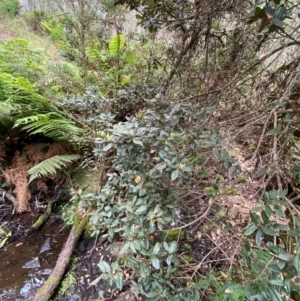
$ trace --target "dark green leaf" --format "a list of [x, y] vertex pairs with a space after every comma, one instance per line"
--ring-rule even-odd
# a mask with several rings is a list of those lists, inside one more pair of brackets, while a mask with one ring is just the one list
[[288, 277], [291, 279], [296, 276], [299, 275], [297, 270], [294, 265], [290, 262], [287, 262], [286, 266], [284, 270], [284, 272], [286, 272]]
[[288, 225], [281, 224], [277, 224], [276, 226], [279, 230], [284, 231], [289, 231], [289, 229], [290, 229]]
[[99, 262], [98, 265], [98, 266], [103, 273], [110, 273], [111, 269], [109, 263], [105, 261], [104, 262], [103, 260]]
[[284, 190], [279, 192], [279, 197], [282, 198], [286, 196], [288, 192], [287, 188], [286, 190], [285, 188]]
[[148, 206], [147, 205], [143, 205], [139, 207], [138, 208], [135, 212], [137, 213], [135, 214], [143, 214], [144, 213], [148, 210]]
[[124, 283], [124, 279], [123, 275], [119, 276], [115, 279], [115, 281], [116, 285], [119, 290], [121, 291], [123, 288]]
[[169, 254], [175, 253], [175, 252], [177, 249], [177, 242], [176, 241], [172, 241], [170, 244], [168, 252], [169, 252]]
[[154, 247], [152, 253], [153, 255], [157, 255], [159, 253], [160, 249], [160, 243], [157, 242]]
[[293, 264], [297, 271], [300, 272], [300, 257], [299, 255], [295, 255], [293, 260]]
[[245, 248], [248, 253], [250, 250], [250, 244], [248, 240], [246, 240], [245, 244]]
[[136, 138], [135, 138], [131, 141], [134, 141], [132, 142], [138, 145], [143, 146], [143, 142], [140, 140]]
[[[284, 25], [284, 23], [280, 20], [277, 18], [275, 17], [271, 19], [271, 23], [276, 26], [282, 28]], [[267, 135], [273, 135], [281, 131], [281, 125], [278, 126], [272, 130], [267, 133]]]
[[282, 301], [282, 299], [280, 295], [276, 289], [272, 288], [268, 287], [270, 288], [266, 288], [265, 290], [266, 294], [271, 300], [272, 301]]
[[281, 208], [276, 208], [275, 213], [277, 217], [285, 217], [285, 214], [282, 208], [280, 207]]
[[165, 169], [167, 165], [164, 163], [161, 163], [157, 164], [154, 168], [157, 170], [161, 170]]
[[297, 256], [300, 254], [300, 241], [298, 240], [295, 248]]
[[130, 246], [130, 242], [126, 242], [122, 247], [120, 251], [120, 254], [124, 254], [129, 248]]
[[261, 245], [263, 238], [263, 234], [261, 230], [259, 228], [258, 231], [256, 233], [255, 237], [255, 241], [257, 246], [261, 246]]
[[219, 162], [221, 160], [221, 156], [219, 150], [214, 148], [213, 151], [214, 156], [218, 159]]
[[243, 286], [239, 284], [230, 284], [226, 286], [225, 292], [226, 294], [230, 294], [235, 295], [236, 293], [240, 293], [244, 294], [245, 290]]
[[264, 209], [264, 211], [268, 219], [272, 214], [272, 210], [270, 206], [268, 205], [266, 205]]
[[283, 20], [286, 14], [286, 9], [284, 5], [281, 5], [276, 11], [275, 15], [279, 20]]
[[280, 267], [276, 264], [271, 264], [267, 266], [268, 270], [269, 270], [273, 272], [280, 273], [282, 272], [282, 268]]
[[254, 233], [258, 228], [256, 225], [250, 225], [249, 227], [244, 230], [243, 234], [246, 236], [248, 236]]
[[264, 209], [261, 213], [261, 216], [264, 224], [267, 224], [269, 222], [269, 218], [266, 213]]
[[171, 179], [172, 181], [176, 180], [179, 175], [179, 170], [177, 169], [173, 171], [171, 175]]
[[263, 167], [263, 168], [259, 170], [255, 173], [254, 178], [258, 178], [265, 174], [267, 170], [267, 167]]
[[167, 252], [168, 252], [169, 248], [169, 246], [167, 242], [165, 241], [164, 240], [163, 245], [164, 247]]
[[275, 10], [272, 4], [270, 2], [266, 5], [265, 10], [266, 14], [270, 17], [275, 15]]
[[146, 250], [145, 249], [141, 249], [140, 251], [143, 255], [148, 256], [150, 256], [150, 252], [149, 252]]
[[166, 260], [167, 265], [170, 265], [172, 262], [171, 256], [168, 256]]
[[146, 195], [147, 191], [145, 188], [139, 190], [139, 195], [140, 197], [144, 197]]
[[135, 253], [136, 253], [135, 243], [132, 241], [129, 243], [130, 248], [134, 254]]
[[283, 250], [282, 251], [281, 253], [277, 255], [278, 258], [284, 261], [289, 261], [293, 260], [294, 256], [290, 254], [289, 254]]
[[190, 172], [194, 170], [194, 168], [191, 164], [190, 166], [184, 166], [182, 169], [182, 171], [186, 172]]
[[260, 225], [260, 219], [259, 217], [256, 213], [251, 211], [250, 214], [251, 221], [256, 225]]
[[158, 293], [153, 291], [148, 293], [145, 295], [149, 298], [152, 298], [158, 296]]
[[274, 284], [272, 285], [283, 286], [284, 284], [284, 280], [280, 279], [272, 279], [268, 281], [270, 282], [268, 283]]
[[282, 270], [286, 267], [287, 263], [286, 261], [279, 261], [277, 264], [278, 267]]
[[[281, 131], [282, 127], [283, 126], [279, 125], [277, 126], [269, 131], [268, 130], [267, 135], [272, 135], [276, 134]], [[271, 22], [275, 25], [277, 24], [273, 23], [273, 20], [277, 18], [272, 18]]]
[[266, 226], [261, 226], [261, 229], [263, 233], [271, 236], [279, 236], [279, 231], [276, 229], [265, 227]]
[[157, 269], [160, 269], [160, 262], [158, 258], [153, 258], [152, 261], [152, 265], [155, 269], [159, 270]]

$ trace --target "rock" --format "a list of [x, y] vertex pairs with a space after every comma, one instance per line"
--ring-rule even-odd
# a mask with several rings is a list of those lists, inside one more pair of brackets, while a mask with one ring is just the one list
[[44, 242], [41, 248], [40, 253], [46, 252], [47, 251], [51, 249], [51, 241], [49, 236]]
[[27, 269], [34, 269], [42, 267], [40, 265], [39, 259], [37, 258], [33, 258], [33, 259], [27, 262], [22, 268]]

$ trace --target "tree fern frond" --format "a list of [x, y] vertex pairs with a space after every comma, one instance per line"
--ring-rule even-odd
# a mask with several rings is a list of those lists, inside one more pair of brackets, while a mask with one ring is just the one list
[[15, 108], [10, 104], [5, 102], [1, 102], [0, 100], [0, 138], [1, 136], [1, 139], [3, 134], [7, 134], [12, 127], [14, 123], [14, 119], [12, 118], [11, 113]]
[[61, 64], [62, 71], [66, 73], [71, 76], [75, 77], [79, 77], [82, 76], [82, 72], [81, 68], [75, 65], [68, 62], [63, 62], [62, 66]]
[[62, 168], [66, 166], [66, 163], [69, 163], [76, 160], [80, 158], [80, 155], [76, 154], [72, 154], [74, 155], [58, 155], [45, 160], [36, 165], [27, 171], [30, 176], [29, 183], [36, 179], [49, 174], [54, 174], [58, 171], [57, 170]]
[[109, 43], [109, 54], [112, 56], [117, 56], [121, 50], [122, 51], [125, 47], [125, 36], [122, 34], [115, 34], [111, 39]]
[[26, 117], [19, 119], [15, 121], [14, 127], [21, 127], [21, 129], [27, 131], [30, 135], [39, 134], [43, 134], [44, 136], [52, 138], [56, 140], [60, 140], [64, 139], [73, 135], [82, 135], [84, 132], [84, 130], [76, 126], [75, 123], [70, 120], [66, 119], [61, 115], [53, 112], [46, 114], [40, 114], [33, 116]]
[[31, 112], [30, 116], [31, 115], [47, 112], [54, 112], [58, 110], [47, 100], [41, 95], [36, 87], [26, 79], [20, 76], [16, 77], [9, 74], [0, 72], [0, 102], [6, 101], [20, 110], [14, 110], [11, 112], [13, 116], [28, 116], [27, 112]]

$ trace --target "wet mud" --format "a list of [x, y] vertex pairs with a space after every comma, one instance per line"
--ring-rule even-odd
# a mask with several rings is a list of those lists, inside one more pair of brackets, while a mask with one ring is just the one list
[[[38, 219], [38, 214], [33, 213], [17, 215], [12, 216], [4, 215], [0, 216], [0, 226], [8, 231], [11, 231], [12, 235], [9, 239], [4, 247], [0, 249], [0, 301], [31, 301], [39, 287], [45, 282], [55, 266], [58, 257], [69, 234], [69, 229], [65, 227], [63, 222], [59, 217], [53, 216], [49, 219], [43, 227], [37, 231], [28, 231], [29, 227]], [[94, 286], [88, 285], [101, 274], [97, 265], [104, 255], [101, 247], [93, 242], [94, 240], [86, 241], [80, 240], [77, 246], [68, 269], [60, 287], [51, 300], [68, 301], [77, 301], [81, 300], [86, 301], [97, 300], [98, 294], [98, 289], [105, 289], [105, 284], [100, 281]]]

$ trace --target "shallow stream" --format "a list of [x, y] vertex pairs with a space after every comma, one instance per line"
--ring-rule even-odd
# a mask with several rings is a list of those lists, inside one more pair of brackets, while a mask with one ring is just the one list
[[[43, 284], [50, 274], [55, 266], [56, 261], [67, 238], [70, 230], [64, 226], [62, 221], [57, 217], [51, 217], [43, 227], [39, 231], [28, 232], [28, 230], [37, 218], [37, 214], [28, 214], [16, 215], [12, 216], [2, 215], [2, 221], [0, 216], [0, 226], [8, 231], [11, 231], [12, 235], [5, 246], [0, 251], [0, 301], [31, 301], [39, 287]], [[67, 275], [73, 276], [66, 279], [71, 279], [52, 300], [67, 301], [87, 301], [96, 300], [98, 295], [97, 290], [104, 284], [98, 283], [97, 286], [90, 287], [89, 283], [99, 276], [99, 271], [97, 264], [103, 255], [95, 245], [93, 241], [88, 242], [80, 241], [74, 253], [73, 260], [70, 265]]]

